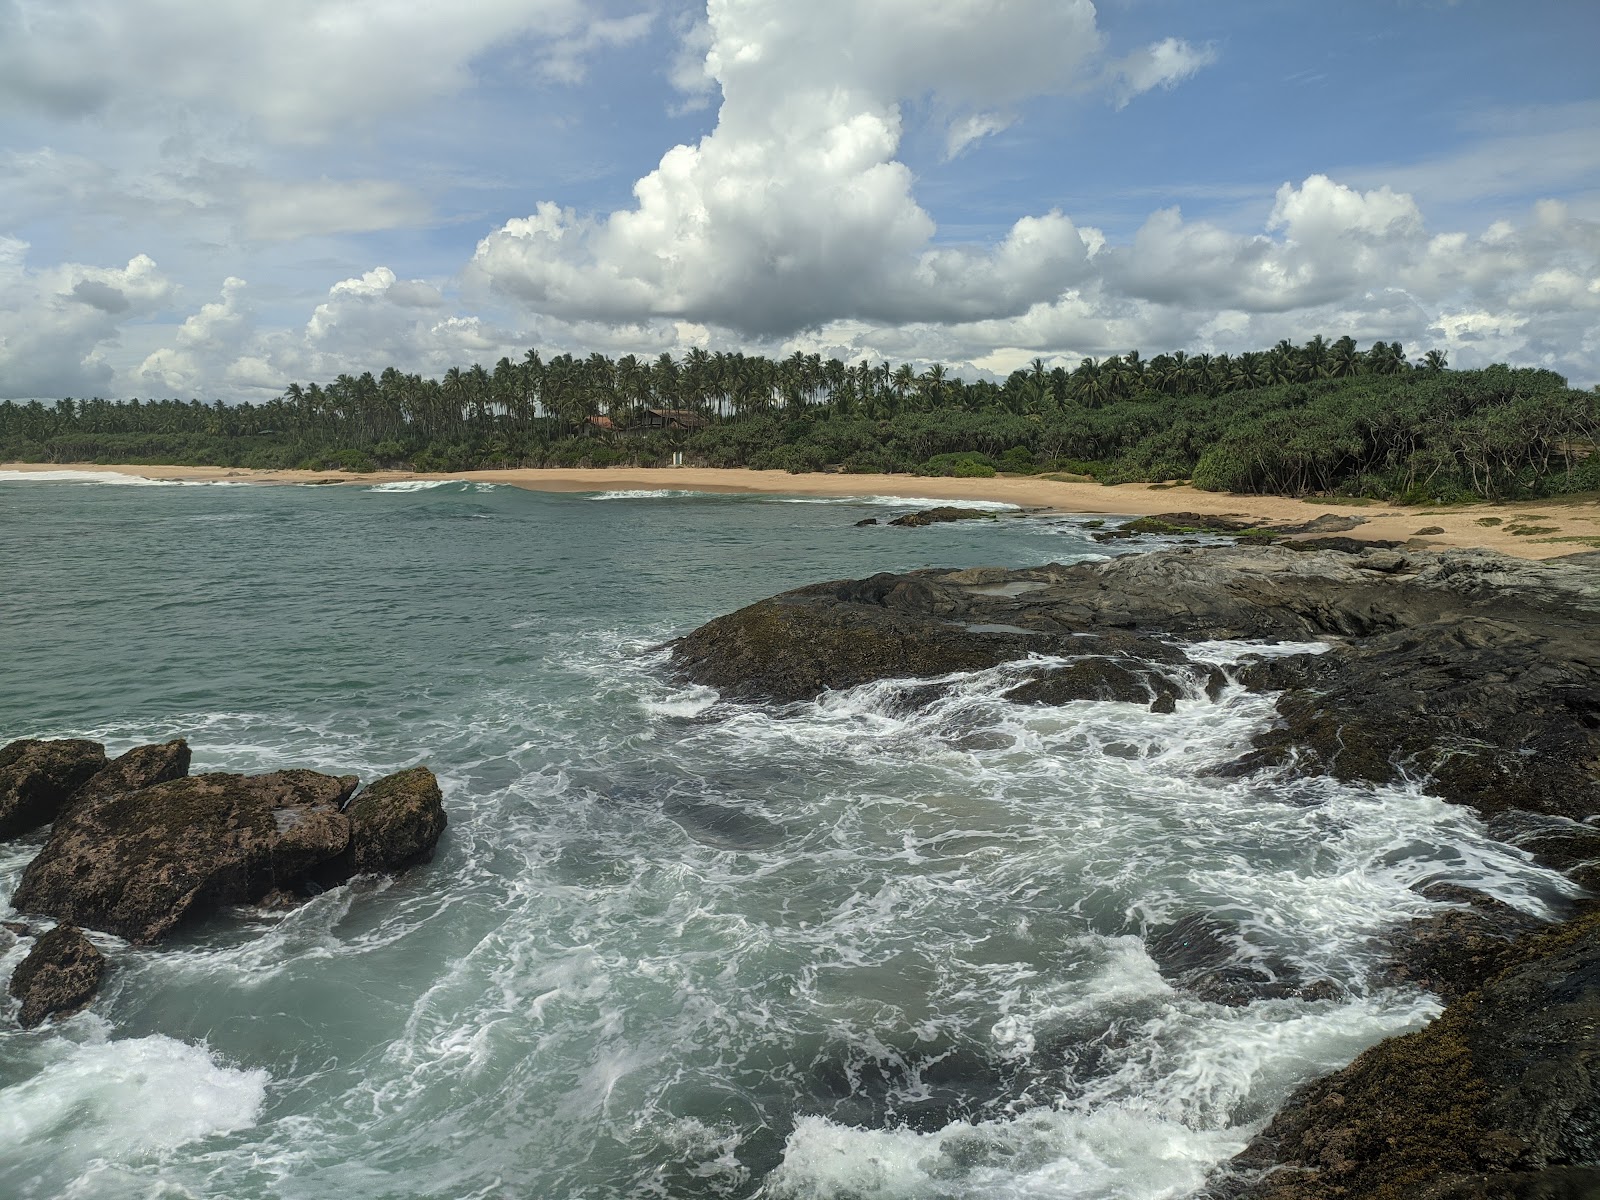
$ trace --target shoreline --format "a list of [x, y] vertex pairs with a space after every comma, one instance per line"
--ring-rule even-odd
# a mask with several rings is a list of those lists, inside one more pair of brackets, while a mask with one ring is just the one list
[[971, 479], [878, 474], [790, 474], [741, 468], [513, 468], [434, 473], [387, 470], [360, 474], [343, 471], [260, 470], [243, 468], [77, 463], [0, 463], [0, 472], [109, 472], [158, 481], [251, 483], [264, 485], [323, 484], [367, 485], [393, 482], [458, 480], [501, 484], [536, 491], [563, 493], [637, 490], [838, 497], [897, 496], [935, 500], [995, 501], [1062, 514], [1142, 516], [1181, 512], [1244, 517], [1263, 525], [1300, 524], [1327, 515], [1362, 517], [1365, 523], [1342, 535], [1357, 540], [1393, 540], [1422, 549], [1482, 548], [1535, 560], [1600, 549], [1600, 501], [1556, 499], [1479, 504], [1443, 509], [1371, 503], [1329, 503], [1288, 497], [1205, 492], [1183, 484], [1102, 484], [1020, 476]]

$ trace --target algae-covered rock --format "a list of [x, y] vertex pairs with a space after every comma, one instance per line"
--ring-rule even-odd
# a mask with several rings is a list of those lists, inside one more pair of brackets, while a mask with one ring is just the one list
[[350, 843], [338, 866], [349, 874], [394, 871], [430, 859], [447, 822], [438, 781], [428, 767], [420, 765], [379, 779], [366, 787], [351, 800], [343, 812], [350, 825]]
[[101, 743], [79, 739], [54, 740], [25, 739], [13, 742], [0, 749], [0, 838], [9, 838], [29, 832], [54, 820], [71, 795], [107, 763], [104, 748]]
[[[997, 635], [971, 632], [883, 604], [857, 603], [849, 605], [790, 603], [781, 598], [760, 602], [713, 621], [678, 642], [674, 648], [674, 663], [695, 681], [720, 689], [726, 696], [760, 698], [783, 702], [812, 699], [826, 689], [839, 689], [883, 678], [914, 678], [984, 668], [1027, 656], [1037, 640], [1025, 634]], [[911, 595], [916, 591], [914, 582], [898, 586]]]
[[988, 511], [951, 506], [940, 506], [898, 517], [888, 522], [891, 526], [908, 527], [924, 527], [932, 524], [976, 520], [995, 520], [995, 514]]
[[104, 957], [78, 929], [69, 924], [61, 924], [39, 937], [31, 951], [13, 973], [7, 990], [22, 1003], [18, 1021], [25, 1029], [37, 1026], [48, 1017], [70, 1015], [86, 1006], [98, 990], [105, 968]]
[[1036, 705], [1059, 705], [1078, 700], [1099, 700], [1146, 704], [1156, 711], [1172, 712], [1176, 700], [1182, 697], [1182, 688], [1170, 678], [1154, 671], [1139, 661], [1092, 657], [1041, 672], [1038, 677], [1005, 692], [1002, 697], [1014, 703]]
[[137, 791], [99, 795], [75, 806], [56, 823], [42, 852], [27, 868], [12, 902], [16, 908], [110, 932], [137, 943], [154, 942], [182, 923], [226, 905], [251, 902], [275, 888], [299, 886], [320, 865], [347, 851], [351, 825], [340, 809], [358, 785], [355, 776], [332, 777], [301, 769], [256, 776], [212, 774], [177, 779]]
[[1600, 965], [1600, 911], [1521, 941], [1503, 971], [1451, 1005], [1426, 1029], [1379, 1043], [1345, 1069], [1302, 1088], [1231, 1166], [1218, 1194], [1260, 1200], [1408, 1200], [1412, 1197], [1594, 1196], [1600, 1173]]
[[140, 789], [187, 776], [192, 756], [187, 742], [182, 738], [163, 743], [135, 747], [107, 764], [70, 797], [69, 804], [75, 805], [92, 799]]

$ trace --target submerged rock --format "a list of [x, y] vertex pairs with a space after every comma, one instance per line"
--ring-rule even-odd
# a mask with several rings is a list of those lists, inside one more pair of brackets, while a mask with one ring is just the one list
[[1336, 1197], [1498, 1198], [1503, 1197], [1579, 1198], [1600, 1195], [1600, 1016], [1600, 912], [1593, 912], [1518, 944], [1505, 969], [1449, 1005], [1440, 1019], [1420, 1031], [1381, 1042], [1344, 1070], [1303, 1087], [1232, 1165], [1212, 1194], [1251, 1200], [1332, 1200]]
[[439, 793], [431, 772], [420, 767], [377, 782], [343, 812], [358, 783], [354, 776], [335, 777], [298, 769], [256, 776], [210, 774], [171, 780], [135, 791], [98, 793], [75, 805], [56, 824], [41, 854], [27, 867], [12, 903], [16, 908], [110, 932], [137, 943], [155, 942], [182, 924], [228, 905], [255, 902], [268, 894], [336, 884], [359, 872], [397, 869], [428, 856], [445, 824]]
[[1059, 705], [1076, 700], [1104, 700], [1146, 704], [1154, 711], [1171, 712], [1184, 693], [1180, 685], [1136, 659], [1122, 660], [1094, 657], [1045, 671], [1037, 678], [1003, 693], [1003, 698], [1019, 704]]
[[1145, 935], [1146, 950], [1164, 978], [1177, 987], [1209, 1002], [1239, 1008], [1259, 1000], [1292, 998], [1314, 1000], [1334, 998], [1341, 994], [1337, 986], [1327, 979], [1306, 980], [1298, 968], [1279, 956], [1251, 951], [1236, 926], [1205, 914], [1190, 914], [1170, 924], [1154, 926]]
[[8, 986], [9, 994], [22, 1002], [18, 1020], [25, 1029], [37, 1026], [48, 1017], [70, 1015], [84, 1008], [98, 991], [105, 969], [105, 959], [78, 929], [69, 924], [61, 924], [39, 937], [31, 951], [14, 971]]
[[25, 739], [13, 742], [0, 749], [0, 839], [18, 836], [54, 821], [72, 794], [106, 765], [105, 750], [101, 743], [79, 739], [55, 740]]

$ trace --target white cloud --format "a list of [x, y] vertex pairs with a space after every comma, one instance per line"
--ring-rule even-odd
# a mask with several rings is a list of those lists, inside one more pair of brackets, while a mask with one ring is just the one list
[[1124, 108], [1134, 97], [1159, 87], [1169, 90], [1218, 60], [1214, 46], [1196, 47], [1183, 40], [1169, 37], [1133, 53], [1111, 65], [1110, 74], [1114, 81], [1115, 107]]
[[1081, 87], [1084, 65], [1101, 47], [1093, 6], [1085, 0], [1019, 0], [1002, 8], [972, 0], [883, 0], [868, 6], [837, 0], [790, 6], [750, 0], [710, 0], [705, 73], [720, 85], [723, 101], [716, 129], [696, 145], [675, 146], [634, 188], [636, 207], [591, 219], [547, 202], [482, 240], [472, 267], [476, 280], [541, 312], [567, 319], [633, 320], [664, 317], [719, 324], [752, 336], [774, 336], [844, 316], [884, 322], [957, 319], [981, 311], [1017, 312], [1057, 293], [1088, 260], [1084, 236], [1059, 212], [1020, 222], [1002, 243], [992, 248], [934, 247], [935, 222], [912, 198], [912, 173], [896, 158], [902, 134], [901, 101], [930, 96], [961, 123], [1024, 98]]
[[176, 291], [173, 284], [147, 255], [136, 255], [123, 267], [111, 268], [65, 262], [40, 271], [27, 267], [27, 243], [0, 235], [0, 398], [52, 397], [106, 392], [116, 374], [106, 352], [115, 346], [126, 322], [146, 318], [164, 308]]
[[429, 205], [411, 190], [394, 183], [377, 180], [302, 180], [290, 182], [251, 178], [242, 186], [242, 232], [251, 239], [276, 241], [293, 240], [309, 236], [399, 228], [423, 223], [429, 217]]
[[417, 0], [178, 0], [0, 0], [0, 108], [41, 110], [62, 114], [108, 112], [113, 118], [147, 109], [152, 102], [173, 101], [206, 109], [220, 105], [255, 121], [271, 137], [289, 142], [317, 138], [342, 124], [409, 108], [419, 100], [459, 90], [470, 82], [475, 60], [489, 49], [524, 38], [553, 39], [552, 73], [574, 75], [587, 51], [637, 36], [638, 18], [596, 18], [581, 0], [473, 0], [469, 3], [424, 3]]
[[1014, 123], [1014, 118], [998, 113], [974, 113], [956, 120], [949, 129], [946, 141], [946, 161], [953, 160], [975, 143], [983, 138], [1005, 130]]
[[158, 394], [193, 398], [211, 390], [207, 385], [220, 369], [231, 374], [230, 361], [238, 355], [253, 326], [253, 316], [243, 296], [247, 286], [244, 280], [230, 275], [224, 282], [219, 300], [206, 304], [186, 319], [176, 332], [171, 346], [161, 348], [148, 355], [137, 371], [139, 378]]

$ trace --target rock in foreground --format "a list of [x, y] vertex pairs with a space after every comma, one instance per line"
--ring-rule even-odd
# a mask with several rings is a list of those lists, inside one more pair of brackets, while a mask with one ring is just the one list
[[1521, 943], [1513, 964], [1450, 1005], [1439, 1019], [1421, 1031], [1379, 1043], [1344, 1070], [1301, 1089], [1232, 1166], [1233, 1182], [1219, 1186], [1213, 1194], [1248, 1200], [1348, 1200], [1356, 1199], [1487, 1200], [1511, 1197], [1570, 1200], [1600, 1196], [1600, 917], [1593, 913]]
[[27, 739], [13, 742], [0, 749], [0, 840], [27, 833], [54, 820], [73, 793], [107, 764], [103, 744], [81, 739], [55, 740]]
[[17, 908], [117, 934], [136, 943], [154, 942], [184, 923], [228, 905], [253, 902], [268, 894], [341, 883], [357, 872], [396, 869], [429, 856], [445, 822], [437, 785], [425, 767], [377, 781], [344, 812], [358, 784], [355, 776], [334, 777], [300, 769], [255, 776], [214, 774], [175, 779], [135, 791], [98, 793], [75, 805], [56, 823], [42, 852], [27, 868], [12, 903]]
[[48, 1017], [71, 1015], [86, 1006], [98, 990], [105, 968], [104, 958], [79, 930], [64, 923], [40, 936], [31, 951], [13, 973], [9, 986], [10, 995], [22, 1002], [18, 1020], [25, 1029], [37, 1026]]

